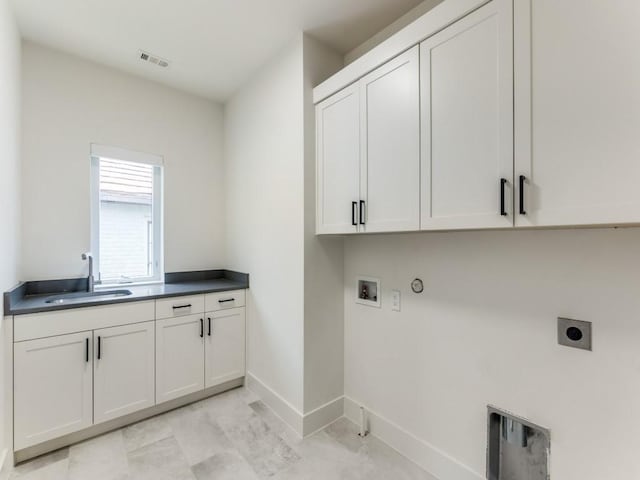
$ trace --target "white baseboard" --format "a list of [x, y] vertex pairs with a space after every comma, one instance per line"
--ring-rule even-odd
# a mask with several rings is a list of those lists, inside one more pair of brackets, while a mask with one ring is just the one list
[[246, 372], [245, 383], [247, 388], [259, 396], [261, 400], [300, 437], [305, 437], [323, 428], [344, 415], [344, 398], [341, 396], [305, 414], [303, 414], [290, 403], [250, 372]]
[[[432, 445], [422, 440], [393, 422], [363, 406], [367, 412], [368, 428], [371, 433], [409, 459], [437, 478], [443, 480], [485, 480], [484, 476], [475, 472], [463, 464]], [[248, 371], [245, 378], [247, 388], [257, 394], [266, 405], [270, 408], [301, 437], [307, 436], [323, 428], [344, 415], [356, 424], [360, 422], [360, 403], [346, 396], [337, 398], [307, 413], [303, 414], [286, 400]]]
[[485, 480], [484, 476], [477, 473], [432, 445], [420, 439], [403, 428], [369, 409], [364, 405], [346, 396], [344, 396], [344, 408], [345, 416], [356, 424], [360, 424], [360, 405], [364, 406], [368, 422], [368, 431], [375, 436], [440, 480]]
[[303, 433], [305, 437], [310, 435], [320, 430], [340, 418], [344, 415], [344, 397], [341, 396], [305, 414], [303, 420]]
[[6, 466], [5, 464], [8, 456], [8, 448], [4, 448], [0, 453], [0, 472], [3, 472]]
[[297, 435], [303, 437], [303, 414], [299, 411], [290, 403], [257, 378], [251, 373], [247, 371], [245, 379], [245, 384], [247, 388], [259, 396], [264, 403], [276, 413], [276, 415], [292, 428]]

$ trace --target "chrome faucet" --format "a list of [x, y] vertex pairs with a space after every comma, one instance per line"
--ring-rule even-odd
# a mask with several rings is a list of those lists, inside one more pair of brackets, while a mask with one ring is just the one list
[[89, 262], [89, 274], [87, 280], [87, 291], [89, 292], [93, 292], [94, 290], [94, 284], [95, 284], [93, 272], [93, 257], [91, 253], [87, 252], [82, 254], [81, 258], [84, 260], [88, 260]]

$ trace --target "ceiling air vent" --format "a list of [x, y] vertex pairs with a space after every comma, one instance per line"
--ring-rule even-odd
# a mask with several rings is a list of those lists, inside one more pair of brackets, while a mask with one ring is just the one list
[[161, 67], [165, 68], [169, 66], [169, 61], [145, 51], [139, 50], [139, 56], [140, 60], [154, 64]]

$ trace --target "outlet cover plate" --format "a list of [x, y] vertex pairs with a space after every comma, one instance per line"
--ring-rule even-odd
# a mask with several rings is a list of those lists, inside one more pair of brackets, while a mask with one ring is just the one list
[[392, 311], [397, 311], [398, 313], [401, 309], [401, 294], [400, 290], [392, 290], [392, 303], [391, 307]]
[[561, 345], [585, 350], [592, 351], [592, 322], [578, 320], [560, 317], [558, 317], [558, 326], [557, 330], [558, 336], [558, 343]]

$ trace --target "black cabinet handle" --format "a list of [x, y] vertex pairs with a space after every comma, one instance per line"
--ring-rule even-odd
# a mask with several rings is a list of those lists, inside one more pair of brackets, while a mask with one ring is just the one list
[[507, 215], [505, 204], [505, 188], [507, 181], [506, 179], [502, 178], [500, 180], [500, 215], [505, 216]]
[[357, 202], [353, 201], [355, 202], [352, 202], [352, 224], [353, 226], [357, 226], [356, 216]]
[[524, 175], [520, 175], [519, 178], [519, 213], [522, 215], [526, 215], [524, 193], [526, 178]]
[[88, 364], [89, 360], [89, 338], [86, 338], [85, 349], [85, 353], [86, 361]]
[[98, 336], [97, 356], [98, 359], [101, 359], [101, 336]]
[[212, 323], [211, 321], [211, 317], [208, 317], [208, 336], [211, 336], [211, 330], [212, 326], [211, 328]]
[[227, 299], [222, 299], [218, 300], [219, 303], [223, 303], [236, 301], [235, 300], [235, 298], [231, 298]]
[[180, 305], [171, 307], [175, 310], [176, 309], [189, 308], [193, 305], [191, 304], [186, 304], [184, 305]]
[[200, 322], [200, 337], [203, 338], [204, 336], [204, 321], [201, 317]]
[[359, 205], [359, 222], [361, 225], [365, 225], [365, 211], [364, 213], [365, 202], [364, 200], [360, 200]]

